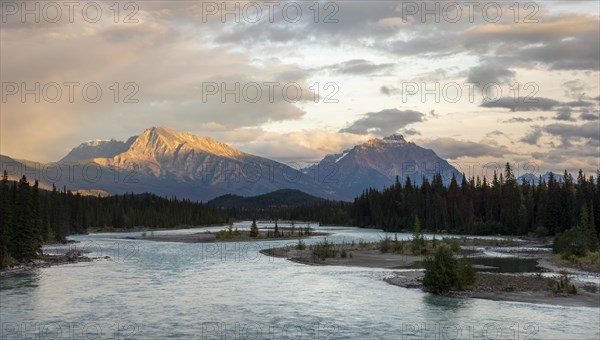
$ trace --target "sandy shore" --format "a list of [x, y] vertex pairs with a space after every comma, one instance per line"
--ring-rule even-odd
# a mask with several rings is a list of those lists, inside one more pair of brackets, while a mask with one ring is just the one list
[[[217, 238], [217, 233], [207, 232], [202, 232], [180, 235], [152, 235], [128, 237], [124, 237], [120, 239], [141, 240], [161, 242], [197, 243], [237, 242], [269, 241], [276, 240], [292, 240], [303, 239], [314, 236], [329, 236], [331, 233], [317, 232], [313, 232], [309, 235], [301, 235], [273, 237], [267, 237], [267, 230], [259, 230], [259, 238], [250, 237], [248, 231], [239, 231], [240, 235], [229, 238]], [[282, 231], [289, 232], [286, 228], [281, 228]]]
[[[475, 283], [468, 291], [450, 292], [446, 295], [451, 297], [466, 298], [476, 298], [492, 300], [556, 305], [565, 306], [595, 307], [600, 309], [600, 294], [594, 286], [573, 282], [578, 288], [578, 294], [570, 295], [556, 294], [553, 288], [559, 278], [540, 277], [529, 274], [507, 274], [479, 272]], [[385, 281], [391, 284], [406, 288], [423, 289], [422, 281], [425, 271], [408, 271], [406, 272], [396, 272], [393, 277], [386, 278]]]
[[272, 248], [261, 251], [263, 254], [276, 257], [286, 258], [292, 261], [306, 264], [315, 265], [351, 266], [377, 268], [394, 269], [401, 269], [412, 268], [415, 263], [423, 259], [417, 256], [393, 254], [384, 254], [375, 249], [356, 249], [349, 251], [345, 258], [340, 257], [328, 258], [322, 261], [313, 259], [311, 250], [307, 249], [303, 250], [284, 248]]
[[[577, 288], [578, 293], [574, 296], [555, 292], [555, 288], [560, 277], [546, 277], [539, 274], [529, 274], [521, 273], [517, 274], [485, 272], [485, 266], [475, 266], [479, 269], [476, 282], [468, 291], [450, 292], [446, 295], [461, 298], [478, 298], [492, 300], [571, 306], [595, 307], [600, 308], [600, 287], [594, 284], [571, 281]], [[298, 250], [291, 248], [275, 248], [263, 250], [263, 254], [277, 257], [286, 258], [291, 261], [308, 265], [319, 265], [350, 266], [392, 269], [413, 269], [394, 272], [392, 276], [385, 279], [387, 283], [406, 288], [423, 289], [422, 280], [425, 271], [414, 268], [417, 263], [425, 258], [418, 256], [382, 253], [371, 245], [362, 250], [359, 246], [339, 245], [332, 245], [338, 249], [347, 249], [345, 258], [339, 255], [322, 260], [313, 258], [311, 249]], [[518, 254], [522, 257], [537, 259], [540, 266], [548, 271], [567, 269], [549, 263], [550, 254]], [[576, 272], [581, 274], [586, 272]]]

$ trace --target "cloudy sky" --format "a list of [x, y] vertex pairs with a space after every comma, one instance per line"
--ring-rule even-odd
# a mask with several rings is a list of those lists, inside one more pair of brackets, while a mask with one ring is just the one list
[[310, 162], [372, 138], [399, 132], [419, 145], [433, 149], [441, 156], [460, 164], [513, 163], [541, 172], [583, 169], [590, 174], [600, 168], [600, 90], [599, 1], [477, 2], [326, 1], [320, 2], [264, 2], [229, 1], [224, 9], [222, 2], [176, 1], [86, 2], [2, 2], [0, 69], [2, 85], [0, 153], [11, 157], [49, 162], [59, 160], [71, 148], [88, 139], [125, 139], [157, 124], [215, 138], [247, 152], [287, 162]]

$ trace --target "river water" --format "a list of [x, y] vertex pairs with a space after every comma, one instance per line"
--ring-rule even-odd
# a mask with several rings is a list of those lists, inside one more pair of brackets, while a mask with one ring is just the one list
[[[200, 244], [172, 243], [118, 239], [141, 233], [95, 234], [70, 237], [79, 242], [68, 247], [91, 250], [90, 256], [109, 256], [98, 261], [41, 268], [10, 275], [0, 279], [0, 307], [1, 339], [156, 339], [173, 338], [196, 339], [600, 339], [600, 308], [553, 306], [549, 305], [440, 297], [387, 284], [382, 279], [391, 274], [392, 270], [350, 267], [308, 266], [262, 255], [258, 251], [265, 248], [298, 243], [294, 241], [267, 241], [240, 243]], [[383, 235], [381, 230], [319, 227], [314, 229], [335, 233], [326, 238], [335, 242], [378, 241]], [[193, 233], [208, 228], [153, 233]], [[235, 224], [240, 229], [249, 228], [249, 222]], [[307, 243], [320, 242], [324, 237], [312, 237]], [[409, 234], [399, 234], [400, 238], [410, 238]], [[217, 227], [207, 230], [221, 230]]]

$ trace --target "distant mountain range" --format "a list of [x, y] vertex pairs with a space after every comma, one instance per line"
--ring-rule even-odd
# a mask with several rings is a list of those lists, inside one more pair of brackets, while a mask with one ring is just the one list
[[1, 165], [14, 179], [26, 175], [30, 180], [39, 179], [42, 187], [56, 186], [86, 192], [105, 192], [110, 194], [151, 192], [163, 196], [173, 196], [206, 201], [222, 195], [255, 196], [283, 189], [300, 190], [312, 196], [335, 200], [351, 200], [369, 187], [380, 189], [394, 183], [398, 176], [402, 182], [407, 176], [417, 183], [421, 183], [423, 176], [430, 178], [436, 173], [441, 172], [445, 181], [449, 182], [453, 174], [460, 180], [461, 174], [445, 160], [437, 156], [434, 151], [406, 141], [401, 135], [373, 139], [338, 154], [327, 156], [317, 164], [300, 170], [292, 168], [282, 163], [240, 151], [214, 139], [175, 131], [166, 127], [152, 127], [124, 142], [115, 140], [86, 142], [74, 148], [57, 163], [46, 164], [0, 156]]
[[[520, 176], [517, 178], [519, 184], [523, 183], [523, 181], [525, 181], [530, 184], [540, 185], [540, 178], [545, 182], [547, 183], [550, 177], [550, 173], [549, 172], [540, 176], [539, 174], [537, 175], [531, 173], [527, 173]], [[557, 182], [563, 182], [563, 175], [559, 174], [553, 174], [554, 177]]]

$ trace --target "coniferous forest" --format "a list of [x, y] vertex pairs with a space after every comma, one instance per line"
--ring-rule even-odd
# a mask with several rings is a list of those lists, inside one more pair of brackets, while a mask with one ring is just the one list
[[575, 179], [566, 170], [560, 183], [551, 172], [547, 182], [540, 177], [538, 185], [526, 182], [518, 183], [508, 163], [503, 173], [494, 175], [491, 180], [478, 178], [465, 179], [464, 175], [460, 184], [453, 177], [449, 186], [443, 186], [441, 175], [436, 175], [430, 183], [425, 177], [421, 186], [415, 186], [408, 179], [402, 184], [398, 179], [394, 185], [381, 191], [370, 189], [355, 199], [349, 210], [350, 216], [355, 226], [379, 226], [388, 231], [397, 231], [412, 225], [418, 216], [424, 229], [454, 233], [482, 234], [524, 235], [534, 233], [539, 236], [554, 235], [588, 220], [597, 227], [600, 223], [600, 183], [592, 176], [587, 178], [581, 170]]
[[581, 224], [583, 211], [586, 216], [582, 220], [591, 222], [598, 233], [600, 226], [600, 187], [597, 177], [587, 177], [580, 171], [576, 178], [565, 172], [560, 183], [551, 172], [547, 182], [540, 177], [537, 184], [524, 182], [519, 184], [508, 164], [503, 173], [495, 174], [492, 179], [463, 177], [460, 183], [453, 177], [449, 186], [444, 185], [441, 175], [434, 176], [431, 182], [426, 177], [419, 187], [408, 179], [401, 181], [397, 179], [395, 184], [382, 190], [370, 189], [366, 190], [352, 202], [325, 202], [317, 204], [282, 207], [273, 206], [258, 209], [238, 208], [223, 209], [235, 219], [250, 219], [254, 217], [261, 219], [306, 220], [332, 225], [351, 225], [361, 227], [377, 227], [389, 231], [410, 230], [418, 216], [424, 229], [432, 231], [486, 235], [524, 235], [532, 233], [539, 236], [554, 235]]
[[382, 190], [368, 189], [352, 202], [323, 201], [307, 204], [260, 207], [235, 207], [223, 208], [185, 200], [162, 198], [153, 194], [129, 194], [104, 197], [84, 196], [65, 190], [40, 190], [36, 181], [32, 186], [24, 176], [19, 182], [9, 182], [5, 173], [0, 184], [0, 264], [7, 255], [19, 261], [34, 258], [43, 242], [63, 242], [68, 234], [85, 233], [89, 229], [146, 227], [151, 228], [171, 228], [182, 226], [223, 224], [233, 220], [253, 219], [313, 221], [323, 224], [351, 225], [361, 227], [378, 227], [388, 231], [400, 231], [410, 229], [418, 217], [424, 230], [440, 232], [486, 235], [523, 235], [552, 236], [580, 228], [587, 239], [597, 239], [600, 229], [600, 186], [599, 175], [586, 177], [581, 170], [575, 178], [565, 171], [560, 182], [552, 173], [546, 182], [540, 177], [538, 183], [518, 183], [508, 163], [503, 173], [495, 174], [492, 179], [463, 177], [460, 183], [453, 177], [449, 186], [444, 186], [441, 175], [434, 176], [431, 182], [424, 177], [422, 185], [416, 185], [407, 179]]
[[0, 184], [0, 265], [9, 256], [18, 261], [24, 261], [36, 257], [42, 244], [49, 242], [64, 242], [69, 234], [85, 233], [88, 229], [148, 227], [149, 228], [173, 228], [179, 226], [189, 226], [224, 224], [230, 220], [225, 214], [204, 204], [175, 198], [167, 199], [151, 194], [135, 194], [117, 195], [105, 197], [85, 196], [66, 190], [58, 190], [54, 187], [51, 191], [39, 189], [37, 181], [32, 185], [28, 182], [25, 176], [17, 182], [9, 181], [5, 171]]

